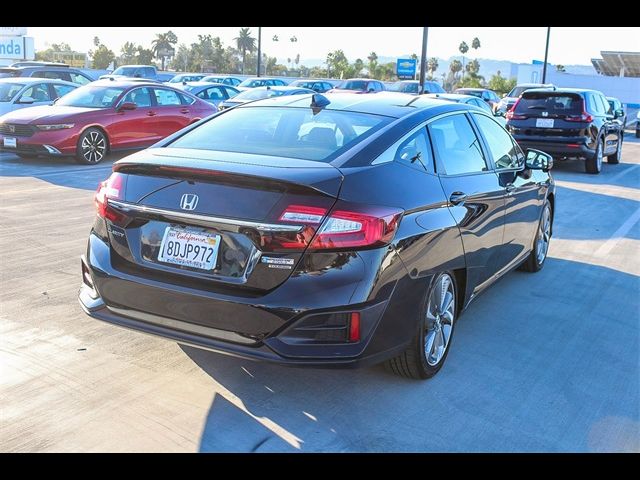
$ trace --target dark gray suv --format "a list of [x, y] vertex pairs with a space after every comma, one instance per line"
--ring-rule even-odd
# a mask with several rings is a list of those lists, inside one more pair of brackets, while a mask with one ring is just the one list
[[95, 81], [95, 79], [78, 69], [65, 66], [22, 66], [20, 67], [6, 67], [0, 68], [0, 78], [11, 77], [30, 77], [56, 79], [62, 80], [82, 85]]

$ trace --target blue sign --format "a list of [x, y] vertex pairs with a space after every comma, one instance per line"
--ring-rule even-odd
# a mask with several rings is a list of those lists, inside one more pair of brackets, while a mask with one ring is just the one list
[[414, 79], [416, 73], [417, 63], [417, 59], [398, 59], [396, 72], [399, 79]]

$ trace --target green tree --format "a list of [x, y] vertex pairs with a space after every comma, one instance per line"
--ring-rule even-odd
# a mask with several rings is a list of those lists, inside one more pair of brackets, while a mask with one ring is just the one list
[[390, 81], [396, 79], [396, 62], [390, 62], [386, 63], [377, 65], [376, 70], [376, 77], [374, 77], [383, 81]]
[[165, 68], [165, 62], [166, 58], [165, 55], [159, 55], [165, 51], [173, 49], [175, 44], [177, 44], [178, 40], [176, 35], [171, 31], [164, 33], [156, 34], [156, 38], [152, 42], [152, 46], [151, 50], [154, 58], [161, 59], [161, 69], [164, 70]]
[[95, 51], [90, 51], [89, 54], [92, 59], [92, 67], [95, 69], [106, 69], [115, 59], [115, 55], [112, 50], [109, 49], [104, 45], [100, 43]]
[[170, 65], [174, 70], [183, 71], [189, 71], [189, 67], [193, 64], [192, 54], [192, 50], [188, 48], [185, 44], [180, 44], [178, 47]]
[[122, 64], [129, 64], [134, 63], [137, 52], [137, 48], [135, 44], [131, 42], [126, 42], [121, 49], [121, 55], [119, 58], [119, 62], [122, 66]]
[[462, 41], [459, 46], [459, 50], [462, 54], [462, 75], [464, 79], [465, 56], [465, 54], [468, 52], [469, 48], [466, 42]]
[[337, 50], [332, 52], [327, 55], [327, 62], [328, 68], [333, 76], [340, 78], [344, 78], [346, 73], [348, 73], [350, 66], [346, 56], [342, 50]]
[[93, 43], [95, 47], [99, 47], [101, 43], [98, 36], [94, 36]]
[[439, 66], [439, 63], [437, 58], [436, 57], [432, 57], [428, 59], [427, 64], [427, 69], [429, 73], [429, 77], [432, 79]]
[[369, 77], [371, 78], [375, 78], [377, 65], [378, 65], [378, 57], [376, 53], [375, 52], [371, 52], [367, 58], [369, 63], [368, 62]]
[[265, 67], [266, 75], [274, 75], [274, 67], [276, 66], [277, 62], [277, 58], [275, 57], [267, 57], [266, 61], [264, 63]]
[[497, 73], [491, 77], [487, 85], [487, 87], [496, 92], [501, 94], [505, 94], [509, 92], [516, 84], [517, 80], [514, 78], [508, 80], [501, 76], [501, 72], [497, 70]]
[[240, 29], [238, 37], [234, 38], [235, 43], [236, 41], [237, 49], [242, 53], [242, 73], [245, 74], [245, 64], [246, 56], [247, 52], [251, 52], [255, 49], [255, 45], [256, 39], [251, 36], [250, 27], [246, 27]]
[[475, 50], [479, 49], [482, 46], [478, 37], [474, 37], [472, 41], [472, 43], [471, 47]]
[[146, 49], [139, 45], [137, 48], [137, 53], [135, 59], [135, 63], [142, 65], [153, 65], [153, 61], [154, 55], [152, 49]]

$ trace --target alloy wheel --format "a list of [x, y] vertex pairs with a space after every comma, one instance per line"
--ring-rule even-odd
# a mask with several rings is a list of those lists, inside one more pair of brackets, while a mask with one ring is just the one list
[[91, 131], [83, 137], [81, 144], [82, 154], [86, 162], [95, 163], [100, 162], [104, 157], [106, 150], [106, 140], [103, 134], [97, 131]]
[[543, 263], [547, 255], [551, 233], [551, 218], [549, 205], [544, 207], [542, 218], [539, 225], [537, 242], [536, 253], [536, 258], [539, 265]]
[[426, 312], [424, 351], [428, 365], [433, 366], [437, 365], [443, 358], [448, 348], [452, 332], [455, 313], [455, 293], [453, 281], [449, 274], [443, 273], [438, 277], [429, 297]]

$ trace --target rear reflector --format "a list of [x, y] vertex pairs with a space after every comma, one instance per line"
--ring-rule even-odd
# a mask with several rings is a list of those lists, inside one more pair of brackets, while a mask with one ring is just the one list
[[569, 147], [577, 148], [581, 146], [578, 144], [567, 144], [568, 148]]
[[351, 315], [349, 327], [349, 342], [355, 342], [360, 341], [360, 312], [352, 312]]

